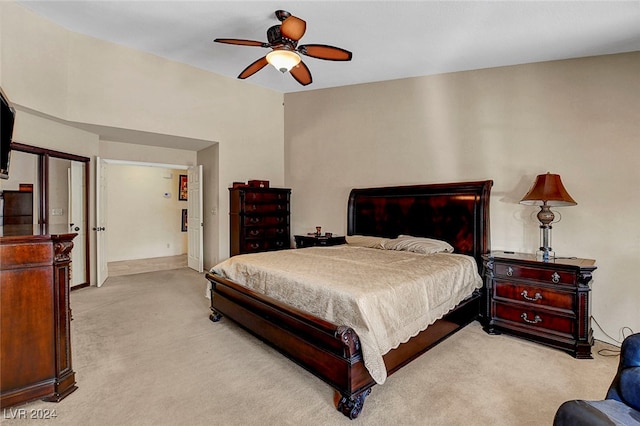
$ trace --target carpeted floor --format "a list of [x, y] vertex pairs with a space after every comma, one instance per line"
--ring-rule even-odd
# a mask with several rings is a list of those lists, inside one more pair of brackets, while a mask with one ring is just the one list
[[[619, 358], [598, 355], [597, 350], [611, 346], [596, 341], [593, 360], [576, 360], [566, 353], [504, 335], [490, 336], [484, 333], [479, 324], [473, 323], [391, 376], [384, 385], [374, 387], [359, 418], [351, 422], [334, 408], [331, 388], [226, 319], [214, 324], [208, 320], [208, 299], [204, 298], [205, 278], [194, 271], [184, 268], [109, 278], [102, 288], [91, 287], [71, 292], [73, 365], [79, 389], [59, 403], [35, 402], [3, 411], [2, 425], [6, 425], [302, 425], [550, 425], [557, 407], [567, 399], [602, 399], [615, 373]], [[18, 408], [27, 416], [44, 409], [57, 416], [52, 420], [15, 419]]]
[[187, 253], [181, 255], [160, 257], [139, 259], [108, 262], [108, 276], [112, 277], [164, 270], [177, 269], [189, 266], [188, 265]]

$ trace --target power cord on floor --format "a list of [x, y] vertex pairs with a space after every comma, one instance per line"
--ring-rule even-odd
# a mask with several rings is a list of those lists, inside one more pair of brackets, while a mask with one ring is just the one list
[[[619, 356], [621, 350], [605, 349], [600, 349], [597, 353], [602, 356]], [[621, 345], [623, 341], [619, 341], [608, 334], [597, 321], [592, 314], [591, 318], [603, 334], [613, 341]], [[626, 329], [630, 334], [634, 334], [634, 330], [627, 326], [623, 326], [621, 329], [622, 336], [624, 341], [624, 339], [629, 336], [624, 334]]]

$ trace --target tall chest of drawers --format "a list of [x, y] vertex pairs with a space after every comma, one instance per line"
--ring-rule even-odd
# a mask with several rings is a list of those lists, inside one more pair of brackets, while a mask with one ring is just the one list
[[291, 190], [287, 188], [248, 188], [229, 188], [230, 194], [230, 256], [255, 252], [278, 250], [291, 248], [290, 235], [290, 202]]
[[484, 256], [486, 295], [485, 331], [491, 334], [507, 333], [564, 350], [577, 358], [592, 358], [591, 351], [593, 340], [590, 319], [590, 301], [592, 272], [596, 269], [594, 260], [575, 258], [558, 258], [545, 263], [536, 259], [535, 255], [499, 252], [494, 252]]

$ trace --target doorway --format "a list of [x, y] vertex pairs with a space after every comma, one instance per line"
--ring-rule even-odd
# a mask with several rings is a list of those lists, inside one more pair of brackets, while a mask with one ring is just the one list
[[193, 238], [202, 237], [188, 232], [187, 220], [192, 220], [188, 213], [193, 207], [190, 199], [192, 187], [197, 188], [195, 184], [189, 186], [189, 196], [181, 191], [190, 171], [188, 166], [103, 159], [98, 158], [96, 165], [96, 198], [97, 252], [98, 286], [102, 285], [108, 277], [161, 269], [173, 266], [182, 267], [189, 254], [193, 253], [192, 242]]

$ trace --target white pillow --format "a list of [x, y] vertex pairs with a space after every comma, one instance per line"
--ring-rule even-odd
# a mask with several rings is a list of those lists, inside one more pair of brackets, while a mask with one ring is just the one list
[[350, 245], [362, 247], [383, 249], [385, 243], [390, 240], [387, 238], [371, 236], [357, 235], [352, 235], [350, 236], [346, 236], [346, 242]]
[[451, 253], [455, 250], [450, 244], [444, 241], [428, 238], [408, 236], [409, 235], [400, 235], [397, 239], [389, 240], [384, 243], [384, 248], [391, 250], [398, 250], [424, 254], [441, 253]]

